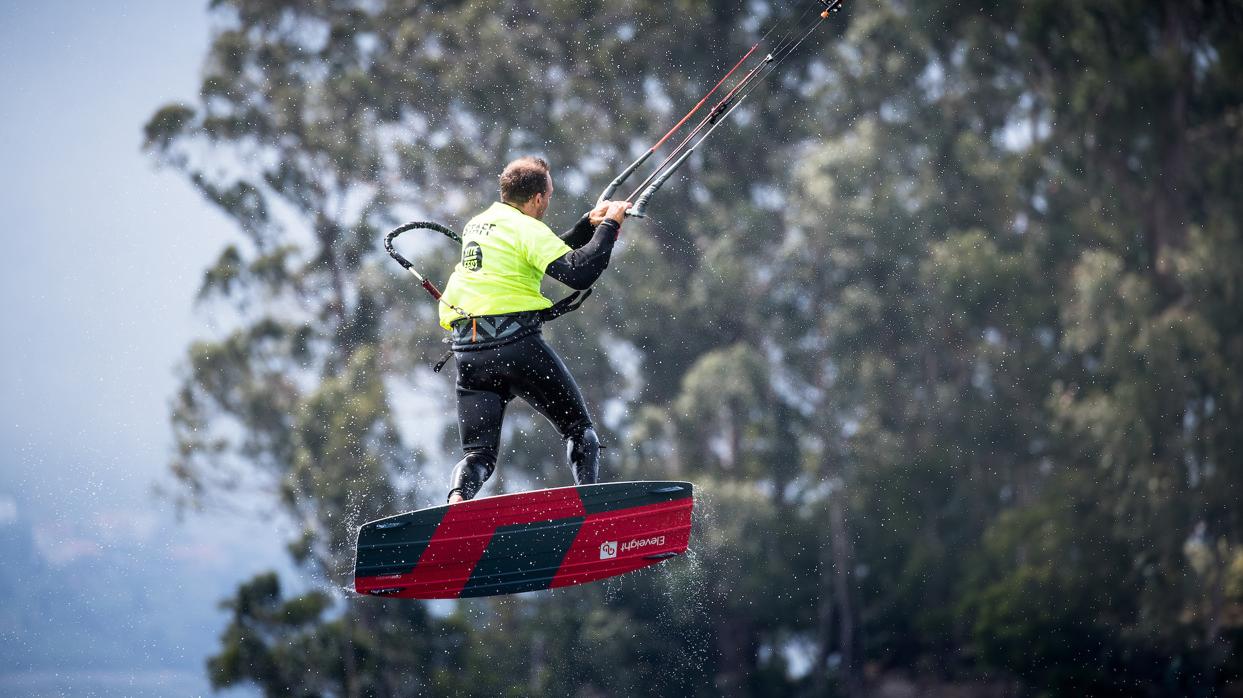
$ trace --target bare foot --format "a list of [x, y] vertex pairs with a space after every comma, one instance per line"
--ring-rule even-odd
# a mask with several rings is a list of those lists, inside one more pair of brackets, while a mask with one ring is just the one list
[[450, 504], [454, 504], [466, 501], [459, 492], [455, 492], [449, 497], [448, 502]]

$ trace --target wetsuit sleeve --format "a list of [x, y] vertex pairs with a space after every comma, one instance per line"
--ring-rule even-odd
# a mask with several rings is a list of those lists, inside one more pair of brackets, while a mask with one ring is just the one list
[[608, 266], [620, 225], [616, 221], [606, 220], [595, 228], [594, 234], [588, 242], [553, 261], [546, 267], [545, 274], [576, 290], [585, 290], [591, 286]]
[[579, 249], [588, 243], [591, 239], [595, 231], [595, 227], [589, 221], [588, 215], [586, 213], [571, 229], [561, 234], [560, 239], [573, 249]]

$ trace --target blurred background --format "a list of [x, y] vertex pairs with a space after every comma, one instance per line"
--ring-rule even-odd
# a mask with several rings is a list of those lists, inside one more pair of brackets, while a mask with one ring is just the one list
[[211, 687], [202, 666], [228, 621], [216, 604], [242, 580], [260, 571], [287, 566], [273, 507], [247, 518], [215, 513], [178, 521], [172, 506], [152, 492], [166, 474], [175, 447], [167, 415], [179, 382], [174, 370], [193, 338], [211, 333], [211, 319], [193, 305], [204, 266], [230, 238], [230, 223], [181, 178], [158, 170], [142, 149], [142, 123], [169, 99], [196, 97], [210, 37], [210, 17], [202, 3], [120, 2], [101, 5], [71, 0], [42, 3], [0, 2], [0, 152], [4, 152], [0, 206], [5, 211], [0, 386], [0, 677], [0, 696], [96, 695], [162, 696], [207, 694]]
[[[53, 2], [0, 8], [6, 263], [0, 497], [0, 693], [7, 695], [700, 695], [902, 696], [1243, 695], [1243, 518], [1240, 514], [1243, 308], [1243, 2], [1230, 0], [975, 3], [854, 0], [822, 26], [653, 199], [648, 220], [627, 222], [612, 265], [583, 309], [547, 326], [600, 421], [607, 479], [691, 479], [699, 489], [691, 556], [603, 583], [507, 598], [428, 603], [349, 596], [356, 526], [377, 517], [441, 502], [457, 446], [451, 371], [430, 371], [443, 348], [431, 301], [381, 251], [383, 233], [417, 216], [458, 227], [495, 198], [495, 173], [518, 154], [546, 156], [558, 183], [548, 222], [567, 228], [611, 177], [677, 120], [770, 27], [815, 7], [815, 2], [454, 2], [227, 0], [188, 4]], [[509, 412], [502, 462], [484, 494], [569, 484], [556, 432], [521, 404]], [[412, 239], [401, 250], [440, 283], [458, 254], [443, 239]]]

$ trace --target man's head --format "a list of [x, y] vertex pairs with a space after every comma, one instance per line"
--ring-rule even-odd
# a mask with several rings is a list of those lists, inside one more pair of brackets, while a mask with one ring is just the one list
[[513, 160], [504, 169], [499, 179], [501, 200], [517, 208], [533, 218], [542, 219], [548, 207], [553, 190], [553, 185], [548, 163], [540, 158], [529, 156]]

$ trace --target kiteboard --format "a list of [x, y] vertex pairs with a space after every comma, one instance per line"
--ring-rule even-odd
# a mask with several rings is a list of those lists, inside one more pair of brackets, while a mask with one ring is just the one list
[[419, 510], [368, 522], [359, 531], [354, 588], [360, 594], [419, 599], [460, 598], [519, 593], [575, 585], [611, 577], [652, 565], [684, 553], [688, 549], [693, 501], [692, 483], [672, 481], [641, 481], [608, 483], [540, 490], [484, 498]]

